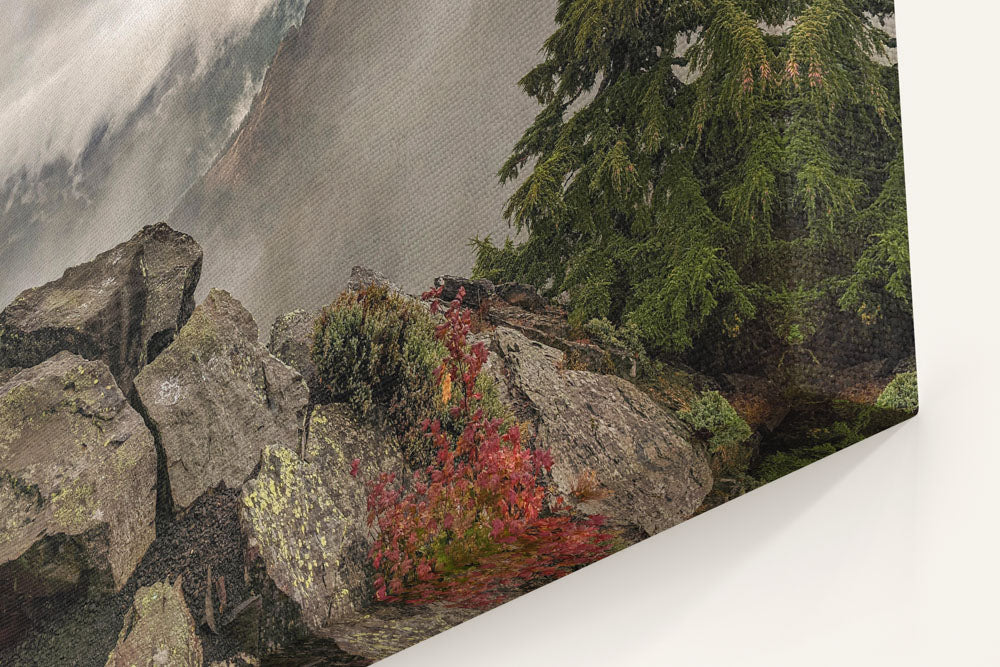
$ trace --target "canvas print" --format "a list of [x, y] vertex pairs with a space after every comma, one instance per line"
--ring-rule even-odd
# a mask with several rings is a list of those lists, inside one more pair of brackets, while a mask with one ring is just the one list
[[892, 0], [244, 0], [144, 2], [36, 0], [6, 8], [0, 69], [0, 665], [368, 665], [860, 441], [917, 413], [917, 394], [894, 14]]

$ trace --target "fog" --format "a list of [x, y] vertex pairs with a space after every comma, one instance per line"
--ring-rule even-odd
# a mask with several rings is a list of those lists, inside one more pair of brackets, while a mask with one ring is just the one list
[[274, 9], [275, 0], [142, 0], [91, 0], [82, 3], [62, 0], [33, 0], [5, 6], [5, 20], [0, 25], [0, 86], [0, 182], [23, 167], [35, 174], [42, 166], [60, 158], [76, 159], [98, 131], [116, 132], [161, 79], [179, 53], [190, 52], [189, 76], [201, 77], [223, 52], [227, 43], [246, 35], [266, 10]]
[[81, 262], [134, 233], [141, 226], [165, 218], [180, 196], [211, 164], [245, 114], [285, 31], [301, 19], [306, 0], [228, 0], [205, 3], [198, 0], [65, 2], [61, 0], [34, 0], [7, 7], [0, 27], [0, 141], [0, 304], [5, 304], [21, 290], [58, 277], [66, 267]]
[[203, 180], [194, 186], [167, 222], [196, 236], [207, 250], [200, 295], [212, 286], [228, 289], [249, 307], [264, 330], [281, 311], [327, 303], [343, 288], [353, 264], [363, 264], [384, 272], [412, 291], [426, 289], [437, 274], [470, 272], [474, 257], [468, 240], [490, 234], [500, 241], [510, 231], [501, 213], [512, 188], [499, 186], [496, 172], [540, 108], [518, 88], [517, 81], [540, 60], [543, 41], [554, 30], [555, 1], [522, 0], [499, 3], [492, 0], [455, 0], [447, 2], [372, 0], [361, 3], [312, 0], [300, 31], [284, 45], [240, 134]]

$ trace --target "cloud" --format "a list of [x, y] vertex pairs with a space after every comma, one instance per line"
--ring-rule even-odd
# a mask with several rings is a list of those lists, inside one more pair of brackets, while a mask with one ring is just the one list
[[226, 43], [247, 33], [259, 18], [276, 4], [276, 0], [91, 0], [79, 3], [62, 0], [33, 0], [4, 7], [5, 19], [0, 26], [0, 130], [0, 181], [23, 168], [36, 173], [42, 166], [59, 159], [75, 160], [98, 132], [115, 131], [148, 96], [180, 54], [193, 54], [195, 66], [187, 75], [194, 78], [202, 75], [221, 53]]

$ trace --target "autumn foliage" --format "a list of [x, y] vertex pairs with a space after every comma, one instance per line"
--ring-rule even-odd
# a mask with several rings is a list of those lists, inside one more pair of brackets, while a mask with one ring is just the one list
[[[408, 485], [389, 472], [370, 482], [368, 522], [377, 532], [370, 554], [376, 571], [375, 592], [378, 601], [420, 603], [439, 602], [469, 607], [488, 607], [508, 600], [526, 587], [562, 576], [607, 554], [614, 534], [602, 529], [602, 516], [581, 517], [570, 515], [561, 497], [553, 497], [542, 481], [553, 464], [549, 452], [524, 445], [518, 425], [504, 427], [501, 419], [485, 417], [475, 385], [489, 353], [481, 342], [469, 344], [467, 338], [472, 328], [472, 314], [461, 306], [464, 290], [459, 291], [458, 298], [449, 304], [443, 321], [436, 329], [436, 336], [449, 353], [434, 375], [446, 403], [454, 383], [463, 389], [451, 410], [451, 419], [465, 421], [459, 436], [451, 437], [438, 420], [425, 419], [421, 427], [436, 449], [434, 462], [416, 472]], [[424, 294], [438, 312], [440, 290]]]

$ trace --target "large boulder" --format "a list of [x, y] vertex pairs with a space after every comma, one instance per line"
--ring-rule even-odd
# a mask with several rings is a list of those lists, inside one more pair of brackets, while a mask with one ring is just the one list
[[370, 660], [380, 660], [436, 635], [478, 615], [484, 610], [451, 607], [443, 604], [421, 605], [393, 605], [377, 604], [364, 611], [351, 614], [334, 620], [319, 634], [333, 638], [341, 649], [350, 654], [361, 656]]
[[564, 354], [509, 328], [498, 327], [492, 336], [490, 369], [512, 402], [535, 423], [537, 445], [550, 451], [554, 461], [552, 476], [559, 493], [582, 512], [604, 515], [612, 526], [637, 527], [650, 536], [690, 517], [713, 486], [706, 452], [676, 415], [653, 401], [633, 384], [617, 376], [574, 370], [564, 370]]
[[269, 353], [258, 340], [257, 326], [249, 312], [227, 292], [213, 289], [180, 331], [173, 343], [136, 377], [135, 386], [140, 403], [164, 451], [172, 498], [176, 508], [185, 509], [204, 492], [222, 483], [229, 488], [240, 488], [254, 470], [264, 446], [278, 444], [297, 448], [309, 394], [299, 374]]
[[265, 448], [259, 474], [243, 487], [244, 517], [252, 545], [256, 546], [275, 585], [301, 606], [304, 620], [311, 629], [318, 630], [331, 620], [359, 610], [372, 598], [371, 580], [373, 576], [368, 559], [371, 532], [367, 524], [367, 496], [365, 481], [376, 478], [380, 471], [394, 470], [403, 475], [405, 470], [400, 449], [391, 437], [353, 420], [346, 405], [319, 406], [312, 415], [304, 459], [286, 447]]
[[321, 313], [317, 311], [309, 311], [298, 309], [278, 317], [272, 325], [268, 348], [273, 355], [300, 373], [309, 388], [311, 393], [315, 395], [320, 389], [316, 366], [312, 358], [312, 349], [315, 323]]
[[100, 359], [106, 363], [125, 394], [130, 394], [134, 375], [170, 342], [194, 309], [193, 294], [201, 272], [202, 251], [194, 239], [160, 224], [145, 227], [131, 239], [99, 255], [92, 261], [66, 270], [62, 277], [45, 285], [23, 291], [0, 315], [0, 367], [28, 367], [38, 364], [60, 351], [67, 350], [89, 359]]
[[259, 553], [274, 584], [301, 606], [304, 623], [317, 635], [334, 640], [344, 651], [371, 659], [381, 659], [473, 616], [477, 611], [421, 607], [402, 610], [374, 602], [373, 573], [369, 556], [372, 532], [367, 523], [367, 483], [383, 472], [410, 475], [399, 447], [390, 436], [354, 420], [346, 405], [334, 404], [317, 407], [312, 416], [303, 458], [289, 448], [267, 447], [263, 454], [259, 475], [243, 487], [244, 519], [251, 546]]
[[195, 628], [194, 620], [185, 602], [182, 587], [182, 581], [179, 576], [172, 585], [165, 580], [137, 590], [131, 607], [126, 615], [124, 624], [115, 647], [108, 657], [106, 667], [131, 667], [137, 665], [183, 667], [200, 667], [204, 664], [202, 645]]
[[155, 537], [156, 475], [157, 458], [154, 441], [138, 413], [129, 406], [106, 365], [64, 351], [43, 363], [21, 372], [0, 387], [0, 616], [30, 598], [70, 590], [87, 582], [107, 590], [122, 588]]

